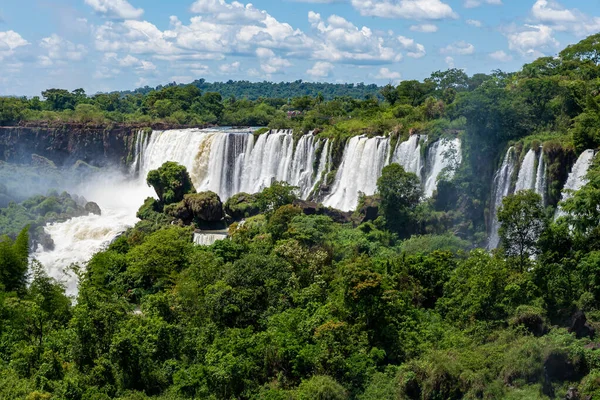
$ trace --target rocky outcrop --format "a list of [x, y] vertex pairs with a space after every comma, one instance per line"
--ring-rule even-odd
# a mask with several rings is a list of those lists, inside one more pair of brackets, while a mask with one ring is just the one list
[[321, 204], [309, 201], [301, 200], [296, 200], [292, 205], [299, 207], [305, 215], [324, 215], [330, 217], [334, 222], [339, 223], [348, 223], [352, 221], [352, 212], [345, 212], [332, 208], [326, 207]]
[[209, 191], [198, 193], [186, 194], [181, 202], [170, 205], [164, 208], [166, 214], [173, 217], [178, 220], [184, 225], [194, 225], [202, 229], [219, 228], [222, 227], [224, 216], [223, 205], [219, 197], [216, 193]]
[[101, 215], [101, 210], [97, 203], [93, 202], [88, 202], [89, 203], [86, 203], [84, 209], [89, 213], [97, 215]]
[[245, 218], [248, 218], [259, 214], [260, 210], [257, 204], [257, 197], [255, 194], [239, 193], [228, 199], [224, 206], [225, 213], [235, 221], [239, 221]]
[[[89, 124], [36, 122], [7, 127], [0, 126], [0, 160], [12, 163], [25, 164], [32, 164], [32, 154], [48, 160], [59, 167], [72, 166], [79, 160], [96, 167], [115, 166], [124, 166], [132, 161], [135, 144], [135, 134], [143, 129], [165, 130], [180, 127], [163, 124], [156, 124], [152, 126], [136, 124], [89, 125]], [[34, 162], [42, 159], [34, 157]]]

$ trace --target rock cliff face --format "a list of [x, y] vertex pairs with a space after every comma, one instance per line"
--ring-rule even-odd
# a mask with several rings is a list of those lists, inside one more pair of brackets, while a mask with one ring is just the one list
[[[12, 163], [25, 164], [31, 164], [33, 154], [44, 157], [53, 162], [59, 167], [72, 166], [79, 160], [96, 167], [115, 166], [124, 167], [130, 162], [133, 156], [135, 136], [140, 130], [149, 128], [148, 126], [117, 124], [110, 126], [100, 126], [77, 124], [41, 124], [37, 123], [33, 125], [24, 124], [19, 126], [7, 127], [0, 127], [0, 160]], [[161, 130], [173, 128], [170, 126], [157, 125], [150, 128]]]

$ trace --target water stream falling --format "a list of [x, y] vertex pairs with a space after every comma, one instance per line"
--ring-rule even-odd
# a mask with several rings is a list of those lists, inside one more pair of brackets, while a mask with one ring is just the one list
[[415, 174], [419, 177], [421, 177], [423, 164], [421, 154], [421, 142], [422, 138], [426, 139], [426, 136], [416, 135], [411, 135], [408, 141], [398, 143], [392, 157], [392, 161], [401, 165], [407, 172], [411, 172]]
[[547, 170], [545, 161], [542, 147], [540, 147], [537, 172], [536, 171], [535, 192], [542, 197], [542, 203], [545, 207], [547, 204], [546, 188], [547, 182]]
[[514, 191], [515, 193], [522, 190], [531, 190], [535, 189], [536, 183], [536, 178], [537, 174], [535, 169], [536, 155], [534, 150], [530, 149], [526, 154], [521, 164], [519, 171], [517, 180]]
[[427, 174], [424, 187], [424, 192], [426, 197], [431, 197], [437, 188], [437, 183], [440, 178], [452, 179], [462, 161], [461, 141], [457, 138], [452, 140], [446, 139], [442, 139], [432, 144], [428, 151], [427, 162]]
[[[583, 187], [587, 182], [586, 176], [594, 158], [595, 154], [594, 150], [588, 149], [581, 154], [571, 170], [562, 192], [561, 202], [566, 200], [572, 197], [572, 191], [577, 191]], [[565, 215], [565, 213], [559, 206], [556, 211], [555, 218], [557, 218]]]
[[490, 218], [491, 224], [488, 248], [493, 249], [497, 248], [500, 241], [498, 232], [500, 225], [496, 216], [497, 209], [501, 206], [503, 198], [510, 194], [511, 184], [512, 177], [515, 171], [516, 165], [516, 157], [514, 147], [510, 147], [507, 152], [500, 168], [494, 177], [494, 181], [492, 195], [492, 200]]
[[384, 166], [388, 163], [389, 151], [389, 138], [379, 137], [368, 138], [365, 136], [357, 136], [350, 139], [347, 145], [340, 165], [338, 170], [331, 194], [323, 202], [324, 205], [346, 211], [355, 209], [358, 203], [359, 192], [369, 195], [375, 194], [377, 181]]

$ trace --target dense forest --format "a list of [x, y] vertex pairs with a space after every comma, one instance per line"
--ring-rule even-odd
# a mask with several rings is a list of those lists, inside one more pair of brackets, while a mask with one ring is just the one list
[[[307, 131], [342, 141], [354, 135], [388, 135], [396, 141], [415, 135], [461, 137], [464, 162], [452, 180], [440, 181], [433, 197], [424, 201], [418, 177], [394, 163], [384, 167], [374, 196], [362, 196], [354, 213], [344, 213], [300, 200], [296, 188], [280, 181], [258, 193], [240, 193], [223, 203], [214, 192], [197, 193], [186, 168], [170, 162], [147, 174], [157, 198], [148, 198], [136, 214], [140, 221], [82, 266], [71, 267], [81, 280], [76, 300], [68, 297], [62, 284], [49, 277], [39, 263], [29, 260], [29, 226], [15, 227], [13, 215], [22, 215], [23, 225], [51, 217], [42, 206], [50, 197], [56, 215], [71, 203], [69, 194], [53, 194], [9, 206], [0, 222], [12, 228], [0, 241], [0, 397], [8, 399], [278, 399], [600, 399], [600, 228], [600, 159], [593, 162], [584, 187], [559, 204], [562, 212], [555, 213], [566, 175], [577, 154], [600, 145], [600, 34], [564, 49], [557, 57], [540, 58], [517, 72], [468, 75], [457, 69], [436, 72], [423, 81], [404, 81], [366, 97], [309, 95], [248, 99], [229, 97], [194, 86], [170, 86], [142, 93], [86, 95], [83, 91], [47, 90], [38, 98], [0, 98], [0, 123], [71, 122], [96, 124], [165, 122], [177, 125], [256, 125]], [[548, 201], [531, 191], [519, 191], [504, 198], [496, 216], [501, 224], [499, 249], [484, 251], [490, 212], [490, 194], [494, 173], [510, 145], [521, 160], [528, 149], [541, 149], [549, 166]], [[230, 237], [205, 247], [192, 244], [194, 229], [226, 221]]]
[[[309, 96], [314, 97], [320, 94], [327, 100], [331, 100], [337, 97], [349, 97], [359, 99], [369, 96], [375, 95], [379, 96], [380, 87], [374, 84], [366, 84], [362, 83], [354, 84], [336, 84], [324, 82], [304, 82], [300, 80], [292, 82], [282, 82], [278, 83], [268, 82], [231, 81], [223, 82], [208, 82], [203, 79], [189, 83], [204, 92], [215, 92], [220, 94], [224, 98], [244, 98], [250, 100], [256, 100], [262, 98], [281, 98], [285, 99], [304, 96]], [[122, 91], [120, 95], [141, 94], [147, 94], [154, 90], [160, 90], [164, 87], [151, 88], [147, 86], [133, 91]], [[169, 86], [177, 86], [175, 82]], [[185, 86], [180, 83], [179, 86]]]

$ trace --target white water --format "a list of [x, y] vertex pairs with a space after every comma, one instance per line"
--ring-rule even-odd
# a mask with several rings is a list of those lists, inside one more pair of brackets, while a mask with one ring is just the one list
[[204, 232], [194, 233], [193, 240], [194, 244], [202, 246], [209, 246], [213, 244], [217, 241], [226, 239], [228, 237], [227, 233], [221, 232], [216, 233]]
[[492, 197], [492, 209], [490, 214], [491, 224], [490, 234], [488, 246], [489, 249], [494, 249], [498, 247], [500, 240], [498, 232], [500, 225], [496, 216], [497, 209], [501, 206], [503, 198], [510, 194], [511, 184], [511, 180], [515, 170], [516, 162], [515, 151], [513, 147], [510, 147], [505, 156], [501, 167], [497, 172], [494, 178], [494, 181]]
[[440, 178], [451, 180], [462, 161], [461, 141], [457, 138], [452, 140], [442, 139], [432, 144], [428, 151], [427, 166], [428, 171], [424, 187], [424, 192], [426, 197], [431, 197], [437, 188], [437, 183]]
[[[574, 192], [582, 188], [587, 182], [586, 176], [594, 158], [594, 150], [588, 149], [582, 153], [574, 165], [569, 175], [562, 192], [561, 202], [571, 198]], [[555, 217], [565, 216], [565, 212], [558, 206]]]
[[536, 156], [535, 151], [531, 149], [527, 153], [522, 162], [515, 187], [515, 193], [522, 190], [531, 190], [535, 189], [536, 183], [536, 171], [535, 166]]
[[392, 158], [392, 162], [398, 163], [408, 172], [415, 173], [421, 180], [422, 172], [422, 166], [421, 147], [420, 143], [421, 139], [421, 135], [412, 135], [407, 141], [398, 143], [395, 150]]
[[542, 147], [540, 147], [540, 153], [538, 161], [538, 166], [536, 175], [535, 192], [542, 197], [542, 203], [545, 207], [546, 203], [546, 190], [547, 174], [547, 170], [546, 166]]
[[[247, 131], [215, 129], [154, 132], [145, 150], [140, 156], [144, 159], [141, 163], [142, 177], [149, 171], [155, 169], [167, 161], [175, 161], [185, 166], [188, 170], [197, 191], [211, 190], [217, 193], [224, 200], [239, 192], [257, 193], [275, 181], [285, 181], [294, 186], [299, 186], [300, 197], [307, 198], [319, 178], [319, 173], [314, 171], [315, 153], [319, 143], [312, 134], [302, 136], [294, 148], [292, 131], [278, 131], [256, 137]], [[325, 167], [320, 161], [318, 167], [321, 172]]]
[[100, 178], [74, 190], [78, 193], [95, 202], [101, 207], [102, 215], [92, 215], [74, 218], [62, 223], [57, 223], [46, 226], [45, 231], [54, 239], [55, 247], [54, 251], [46, 251], [40, 247], [32, 256], [40, 261], [50, 276], [65, 284], [67, 294], [74, 295], [77, 291], [77, 277], [67, 269], [73, 264], [83, 266], [94, 254], [100, 250], [119, 234], [137, 222], [136, 212], [146, 197], [151, 196], [152, 192], [149, 188], [141, 186], [136, 182], [126, 182], [122, 178], [114, 177]]
[[389, 149], [389, 138], [379, 137], [368, 138], [364, 136], [358, 136], [350, 139], [344, 151], [343, 158], [338, 170], [331, 194], [322, 202], [326, 206], [336, 208], [345, 211], [354, 210], [357, 206], [359, 195], [359, 191], [367, 195], [371, 195], [375, 193], [377, 180], [381, 174], [382, 169], [388, 163]]

